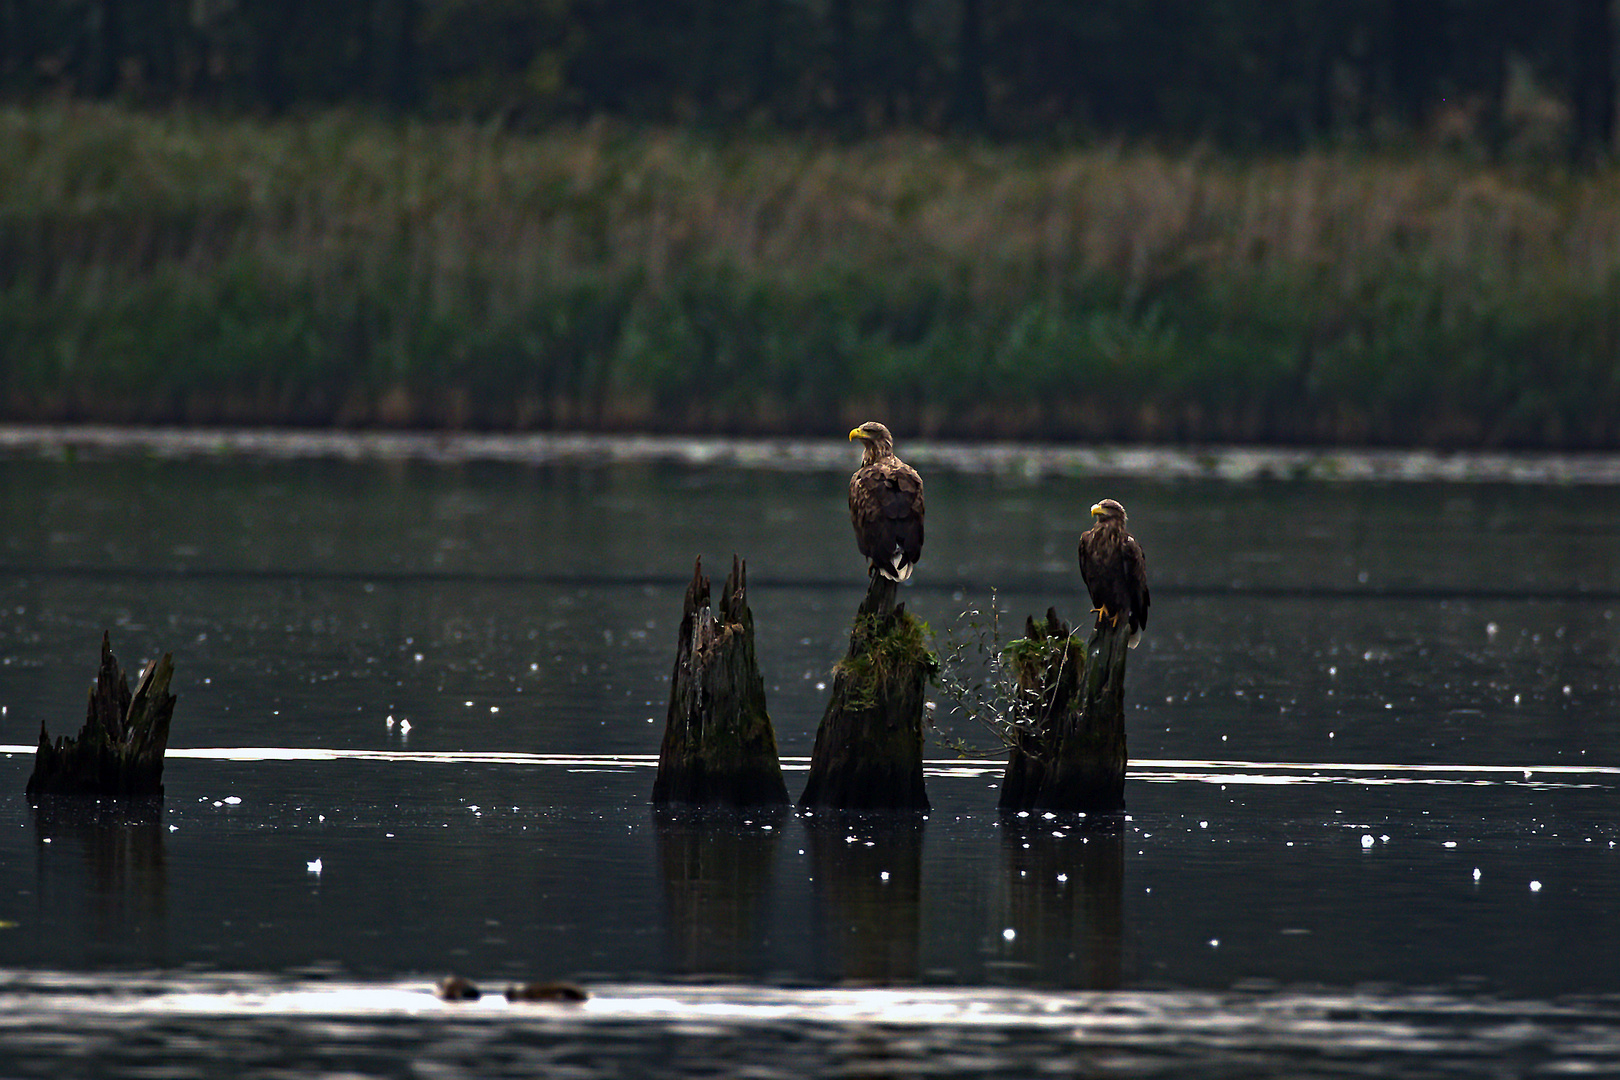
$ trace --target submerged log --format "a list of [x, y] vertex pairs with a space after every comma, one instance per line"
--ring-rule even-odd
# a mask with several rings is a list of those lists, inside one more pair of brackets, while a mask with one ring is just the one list
[[1028, 619], [1025, 639], [1010, 643], [1004, 653], [1015, 674], [1019, 690], [1031, 704], [1034, 723], [1014, 747], [1006, 769], [999, 804], [1001, 810], [1036, 810], [1060, 812], [1117, 813], [1125, 809], [1124, 784], [1127, 761], [1124, 715], [1124, 688], [1129, 629], [1123, 620], [1118, 626], [1099, 624], [1084, 647], [1052, 608], [1043, 623]]
[[756, 656], [752, 615], [746, 600], [746, 565], [735, 557], [721, 593], [718, 620], [711, 609], [709, 583], [698, 560], [684, 600], [665, 729], [652, 799], [658, 806], [673, 803], [736, 807], [788, 805], [788, 797]]
[[583, 987], [570, 982], [550, 980], [508, 985], [505, 991], [505, 996], [509, 1002], [559, 1002], [576, 1003], [588, 1000], [590, 995]]
[[923, 624], [895, 601], [897, 582], [873, 573], [866, 596], [857, 613], [845, 658], [835, 667], [832, 694], [817, 731], [807, 783], [798, 805], [805, 809], [895, 809], [927, 811], [930, 806], [925, 790], [922, 767], [924, 694], [927, 682], [938, 671], [938, 662], [926, 647]]
[[110, 648], [109, 636], [104, 633], [97, 684], [90, 692], [86, 722], [75, 740], [61, 735], [53, 745], [43, 722], [33, 772], [25, 786], [28, 796], [81, 795], [126, 798], [161, 796], [164, 755], [176, 697], [167, 691], [174, 671], [171, 653], [147, 664], [133, 692]]

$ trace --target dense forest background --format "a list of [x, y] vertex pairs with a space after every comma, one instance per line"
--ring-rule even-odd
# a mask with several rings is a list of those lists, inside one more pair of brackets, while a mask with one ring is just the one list
[[1616, 0], [469, 0], [0, 0], [0, 420], [781, 432], [835, 431], [876, 415], [909, 434], [1032, 438], [1620, 448], [1620, 169], [1616, 156]]
[[756, 124], [857, 134], [898, 127], [1040, 139], [1083, 137], [1210, 139], [1235, 147], [1297, 148], [1327, 140], [1384, 140], [1419, 131], [1468, 131], [1490, 150], [1501, 150], [1510, 133], [1517, 81], [1532, 83], [1565, 112], [1568, 148], [1578, 155], [1599, 154], [1613, 143], [1615, 116], [1615, 5], [1609, 0], [737, 0], [60, 0], [0, 0], [0, 91], [15, 97], [59, 93], [160, 105], [188, 102], [274, 114], [336, 104], [372, 103], [427, 117], [494, 117], [525, 127], [604, 114], [657, 123]]

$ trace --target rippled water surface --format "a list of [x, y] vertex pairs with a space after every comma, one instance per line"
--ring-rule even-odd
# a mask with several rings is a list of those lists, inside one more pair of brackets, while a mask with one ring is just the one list
[[[1492, 1075], [1619, 1069], [1620, 953], [1620, 496], [1603, 463], [1469, 470], [1254, 468], [919, 448], [930, 494], [928, 547], [906, 598], [946, 646], [991, 632], [992, 594], [1011, 638], [1028, 613], [1084, 611], [1072, 548], [1097, 497], [1123, 500], [1154, 575], [1153, 621], [1130, 666], [1128, 819], [1117, 826], [995, 813], [999, 764], [930, 749], [928, 818], [664, 817], [648, 807], [682, 592], [698, 554], [715, 570], [744, 555], [773, 718], [795, 796], [848, 621], [865, 583], [842, 506], [847, 446], [631, 444], [593, 465], [590, 452], [335, 449], [85, 444], [12, 439], [0, 474], [0, 1061], [5, 1075], [402, 1074], [414, 1066], [437, 1075], [916, 1075]], [[75, 732], [104, 628], [127, 666], [172, 651], [179, 697], [161, 807], [30, 806], [22, 796], [40, 726]], [[567, 977], [595, 991], [584, 1007], [438, 1002], [432, 984], [452, 971], [497, 991], [508, 982]], [[941, 735], [990, 742], [941, 703]]]

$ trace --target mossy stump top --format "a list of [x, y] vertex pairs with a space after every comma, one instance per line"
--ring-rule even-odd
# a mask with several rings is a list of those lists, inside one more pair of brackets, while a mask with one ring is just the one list
[[710, 589], [699, 559], [685, 594], [663, 741], [651, 800], [658, 805], [678, 804], [727, 807], [786, 806], [789, 801], [756, 657], [753, 621], [746, 599], [746, 563], [735, 557], [722, 591], [717, 619], [710, 603]]
[[59, 736], [53, 744], [42, 722], [34, 769], [25, 788], [29, 797], [62, 795], [125, 798], [157, 797], [163, 795], [162, 774], [167, 740], [176, 698], [168, 692], [174, 668], [170, 653], [147, 664], [133, 692], [110, 647], [110, 637], [104, 633], [96, 685], [90, 692], [86, 720], [77, 738]]
[[938, 661], [926, 647], [926, 626], [894, 601], [898, 583], [874, 573], [852, 628], [847, 654], [834, 669], [833, 690], [816, 735], [808, 780], [798, 804], [801, 809], [880, 810], [927, 811], [930, 807], [925, 788], [922, 764], [925, 688], [938, 669]]
[[1003, 780], [999, 807], [1005, 811], [1034, 810], [1074, 813], [1119, 813], [1125, 809], [1124, 786], [1127, 758], [1124, 710], [1125, 672], [1129, 627], [1097, 624], [1085, 645], [1050, 608], [1045, 621], [1027, 620], [1025, 638], [1009, 643], [1004, 655], [1034, 708], [1034, 730], [1023, 734], [1013, 748]]

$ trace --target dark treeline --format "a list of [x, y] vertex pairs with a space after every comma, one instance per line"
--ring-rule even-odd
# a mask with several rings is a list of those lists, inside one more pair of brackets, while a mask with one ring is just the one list
[[997, 0], [267, 0], [0, 0], [0, 91], [14, 99], [60, 94], [155, 105], [184, 102], [268, 114], [339, 104], [374, 104], [411, 115], [490, 118], [525, 127], [596, 114], [664, 123], [756, 124], [857, 135], [899, 127], [1000, 136], [1209, 139], [1237, 148], [1292, 148], [1332, 140], [1387, 141], [1413, 135], [1460, 137], [1493, 153], [1508, 141], [1515, 101], [1529, 85], [1569, 151], [1584, 158], [1603, 154], [1615, 143], [1617, 5], [1608, 0]]

